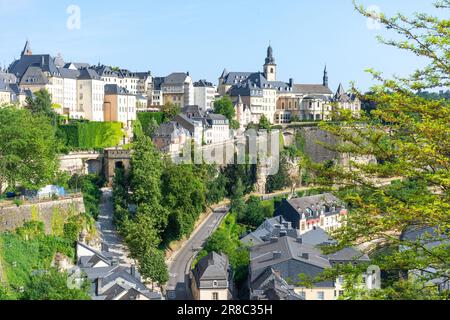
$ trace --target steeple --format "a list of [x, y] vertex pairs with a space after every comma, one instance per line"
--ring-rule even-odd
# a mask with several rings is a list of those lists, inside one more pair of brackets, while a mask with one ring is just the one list
[[265, 78], [269, 81], [276, 81], [276, 71], [277, 66], [273, 54], [273, 50], [270, 44], [267, 50], [267, 56], [265, 60], [264, 69], [264, 74]]
[[21, 58], [22, 57], [26, 55], [32, 55], [32, 51], [30, 46], [30, 42], [27, 40], [23, 50], [21, 54]]
[[265, 61], [266, 65], [270, 64], [275, 65], [275, 58], [273, 56], [273, 50], [270, 44], [269, 45], [269, 46], [267, 50], [267, 56]]
[[328, 77], [327, 66], [325, 65], [324, 73], [323, 78], [323, 86], [328, 87]]

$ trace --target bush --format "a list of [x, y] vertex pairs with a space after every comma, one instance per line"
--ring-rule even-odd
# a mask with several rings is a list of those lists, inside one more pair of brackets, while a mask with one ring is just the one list
[[140, 122], [143, 130], [145, 133], [145, 131], [148, 127], [150, 123], [151, 119], [155, 119], [158, 125], [162, 124], [165, 121], [164, 116], [162, 112], [138, 112], [137, 114], [137, 118]]
[[58, 136], [68, 148], [76, 150], [83, 150], [102, 149], [119, 145], [123, 137], [122, 124], [118, 122], [77, 122], [67, 125], [62, 125], [58, 127]]

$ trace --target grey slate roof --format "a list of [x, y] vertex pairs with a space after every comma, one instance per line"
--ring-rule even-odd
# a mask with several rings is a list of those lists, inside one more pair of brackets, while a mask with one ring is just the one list
[[205, 80], [199, 80], [199, 81], [194, 83], [194, 87], [213, 87], [213, 84], [212, 83]]
[[45, 85], [49, 83], [48, 79], [44, 74], [42, 70], [39, 66], [29, 66], [23, 74], [21, 78], [20, 83], [22, 85]]
[[[330, 210], [334, 207], [342, 207], [342, 201], [330, 193], [323, 194], [305, 197], [290, 199], [286, 202], [300, 214], [305, 213], [307, 218], [315, 218], [320, 215], [320, 211], [324, 206], [328, 207], [329, 211], [325, 210], [325, 215], [327, 216], [336, 214], [336, 211]], [[312, 210], [312, 216], [308, 215], [308, 210]]]
[[423, 226], [419, 227], [411, 227], [405, 230], [402, 234], [400, 239], [403, 241], [414, 242], [418, 241], [423, 244], [428, 248], [432, 248], [444, 244], [450, 244], [450, 237], [442, 231], [439, 231], [437, 227], [428, 227]]
[[217, 252], [211, 252], [205, 257], [200, 260], [197, 265], [194, 269], [194, 276], [199, 280], [227, 280], [229, 276], [228, 272], [229, 268], [229, 263], [228, 259], [225, 255], [216, 253]]
[[79, 72], [78, 79], [81, 80], [101, 80], [101, 78], [95, 70], [88, 68], [83, 68], [85, 69], [80, 69]]
[[297, 238], [299, 234], [297, 230], [293, 228], [291, 223], [286, 221], [282, 216], [278, 216], [273, 218], [267, 219], [265, 221], [258, 229], [242, 238], [241, 242], [254, 245], [263, 243], [270, 240], [271, 238], [275, 237], [280, 238], [282, 235]]
[[163, 85], [180, 85], [184, 84], [188, 75], [185, 73], [173, 73], [166, 77], [165, 77]]
[[126, 88], [119, 86], [116, 84], [105, 84], [105, 95], [130, 95], [130, 94]]
[[7, 84], [12, 84], [17, 82], [17, 77], [13, 74], [1, 71], [0, 72], [0, 82], [3, 82]]
[[290, 301], [297, 300], [303, 300], [303, 298], [296, 294], [292, 286], [287, 283], [284, 279], [271, 268], [267, 268], [251, 285], [252, 291], [251, 300], [267, 300], [271, 301], [278, 300]]
[[72, 79], [76, 79], [79, 77], [80, 73], [78, 70], [74, 70], [65, 68], [58, 68], [59, 71], [61, 75], [61, 77], [66, 78]]
[[[358, 263], [370, 261], [368, 256], [353, 248], [346, 248], [336, 253], [328, 255], [323, 254], [322, 250], [317, 246], [305, 243], [296, 239], [289, 237], [282, 237], [282, 238], [267, 242], [256, 246], [250, 249], [250, 280], [252, 284], [268, 267], [278, 271], [284, 279], [290, 278], [295, 284], [299, 274], [305, 274], [313, 278], [325, 270], [323, 269], [329, 268], [335, 263]], [[334, 286], [334, 282], [330, 281], [323, 282], [315, 284], [320, 287], [327, 287]]]
[[294, 84], [294, 92], [309, 95], [332, 95], [333, 93], [329, 88], [321, 84]]
[[326, 231], [319, 227], [315, 227], [311, 230], [301, 236], [303, 243], [314, 245], [327, 245], [336, 243], [336, 241], [331, 239], [329, 235]]
[[[152, 300], [161, 300], [160, 294], [150, 291], [141, 281], [140, 275], [135, 269], [121, 266], [113, 265], [113, 257], [111, 253], [107, 252], [99, 252], [81, 243], [76, 244], [85, 248], [94, 255], [88, 256], [78, 257], [78, 265], [86, 275], [92, 284], [91, 293], [93, 300], [116, 300], [120, 295], [126, 291], [125, 295], [119, 299], [123, 300], [135, 300], [140, 294]], [[94, 267], [98, 261], [104, 261], [110, 265], [106, 267]]]
[[55, 64], [53, 58], [49, 55], [46, 54], [42, 55], [26, 55], [22, 56], [19, 60], [14, 61], [9, 67], [8, 71], [16, 76], [16, 77], [21, 78], [29, 67], [32, 66], [37, 67], [48, 73], [53, 76], [60, 76], [58, 69]]

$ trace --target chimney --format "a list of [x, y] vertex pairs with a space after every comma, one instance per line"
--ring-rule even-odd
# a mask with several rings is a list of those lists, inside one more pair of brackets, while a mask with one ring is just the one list
[[303, 259], [308, 260], [309, 260], [309, 253], [303, 253], [302, 256]]
[[280, 251], [276, 251], [274, 252], [273, 253], [273, 258], [274, 260], [281, 259], [282, 253]]
[[102, 242], [101, 245], [101, 251], [104, 252], [109, 252], [109, 247], [106, 243]]
[[291, 87], [292, 89], [294, 81], [293, 78], [290, 78], [289, 81], [289, 87]]
[[41, 66], [42, 68], [45, 64], [45, 58], [43, 55], [41, 58]]
[[131, 276], [136, 277], [136, 267], [135, 265], [131, 265], [130, 272]]
[[302, 237], [298, 237], [297, 239], [297, 243], [302, 244], [303, 244], [303, 240]]
[[100, 278], [97, 278], [96, 289], [96, 294], [99, 295], [102, 293], [103, 278], [102, 277], [98, 277]]

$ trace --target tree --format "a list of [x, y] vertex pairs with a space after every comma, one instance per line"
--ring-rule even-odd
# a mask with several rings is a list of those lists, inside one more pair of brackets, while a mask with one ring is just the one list
[[235, 119], [236, 113], [235, 109], [231, 100], [228, 96], [224, 96], [214, 102], [214, 113], [223, 115], [224, 116], [228, 119], [230, 123], [230, 127], [233, 129], [237, 129], [241, 126], [239, 124]]
[[[436, 273], [425, 273], [418, 283], [424, 283], [432, 279], [441, 279], [441, 282], [449, 281], [448, 264], [450, 260], [450, 251], [443, 240], [448, 239], [450, 227], [450, 105], [448, 100], [430, 100], [417, 95], [417, 90], [448, 87], [450, 70], [450, 36], [448, 30], [448, 21], [426, 14], [416, 14], [411, 17], [399, 14], [391, 18], [381, 15], [380, 21], [387, 29], [397, 33], [396, 40], [379, 39], [382, 43], [395, 47], [423, 58], [428, 64], [414, 72], [410, 77], [387, 79], [380, 73], [370, 70], [373, 76], [380, 84], [373, 87], [370, 95], [364, 96], [354, 88], [355, 93], [361, 98], [373, 102], [377, 109], [355, 119], [348, 113], [339, 110], [336, 115], [340, 123], [324, 124], [320, 126], [338, 137], [340, 141], [336, 147], [328, 146], [330, 149], [356, 157], [373, 158], [377, 160], [370, 163], [351, 161], [352, 171], [339, 164], [327, 165], [313, 165], [317, 177], [316, 182], [326, 186], [337, 185], [345, 191], [343, 198], [351, 209], [345, 226], [334, 237], [340, 242], [336, 249], [352, 245], [371, 244], [370, 249], [374, 249], [374, 241], [378, 243], [377, 249], [391, 249], [390, 253], [374, 258], [373, 263], [381, 265], [383, 270], [423, 270], [432, 265]], [[388, 298], [395, 292], [397, 297], [407, 298], [411, 296], [411, 289], [417, 293], [426, 291], [422, 284], [421, 289], [405, 284], [403, 275], [372, 297]], [[409, 240], [400, 236], [405, 230], [425, 228], [434, 227], [437, 231], [427, 239]], [[385, 186], [376, 181], [381, 178], [399, 178], [402, 185]], [[437, 9], [450, 9], [450, 0], [445, 0], [435, 4]], [[357, 10], [369, 18], [372, 14], [361, 6], [356, 6]], [[443, 244], [430, 248], [427, 244], [434, 242]], [[415, 184], [414, 190], [404, 190]], [[399, 247], [407, 249], [399, 251]]]
[[148, 137], [152, 138], [155, 134], [159, 128], [158, 122], [153, 118], [151, 118], [147, 128], [145, 129], [145, 133]]
[[190, 234], [193, 230], [195, 223], [201, 212], [203, 212], [206, 206], [206, 192], [204, 183], [199, 176], [194, 174], [192, 165], [175, 165], [169, 162], [162, 177], [162, 192], [164, 196], [164, 205], [170, 211], [170, 215], [168, 229], [166, 233], [175, 239], [179, 239]]
[[26, 97], [26, 108], [30, 110], [33, 114], [38, 115], [42, 115], [47, 117], [51, 120], [53, 125], [56, 126], [58, 118], [58, 115], [55, 113], [51, 95], [46, 89], [42, 89], [34, 93], [34, 97]]
[[282, 190], [286, 188], [291, 186], [292, 180], [290, 174], [290, 165], [288, 161], [288, 157], [287, 152], [282, 152], [280, 155], [280, 162], [279, 169], [277, 173], [268, 177], [267, 182], [267, 190], [270, 194], [275, 191]]
[[245, 225], [255, 229], [261, 225], [265, 220], [271, 216], [272, 212], [268, 212], [261, 204], [261, 200], [257, 197], [251, 196], [249, 200], [247, 201], [246, 205], [245, 210], [238, 214], [238, 222]]
[[133, 194], [132, 199], [136, 204], [145, 203], [159, 203], [161, 199], [160, 181], [163, 169], [163, 165], [160, 154], [156, 151], [150, 138], [146, 136], [139, 137], [134, 144], [134, 151], [131, 158], [130, 185]]
[[235, 186], [233, 189], [233, 193], [231, 198], [230, 211], [234, 213], [238, 216], [240, 216], [244, 214], [246, 209], [246, 205], [244, 199], [244, 187], [240, 178], [238, 178]]
[[265, 115], [262, 115], [259, 122], [259, 129], [270, 131], [271, 129], [271, 124], [270, 122]]
[[164, 122], [166, 122], [170, 121], [176, 116], [181, 113], [181, 110], [179, 106], [174, 104], [170, 102], [163, 104], [162, 110], [164, 117]]
[[159, 286], [165, 284], [169, 280], [169, 276], [167, 266], [165, 262], [165, 256], [163, 251], [153, 248], [151, 248], [145, 252], [139, 261], [139, 271], [142, 276], [149, 279], [153, 282], [156, 282]]
[[67, 274], [57, 272], [59, 271], [53, 269], [48, 272], [32, 276], [21, 297], [22, 300], [90, 300], [89, 292], [90, 286], [86, 280], [80, 289], [70, 289], [67, 285]]
[[155, 222], [151, 214], [141, 212], [136, 215], [136, 217], [132, 220], [125, 219], [122, 225], [121, 232], [130, 252], [130, 257], [137, 260], [141, 259], [149, 250], [157, 248], [161, 241], [156, 227], [155, 229]]
[[48, 120], [45, 116], [37, 115], [32, 115], [29, 110], [19, 109], [12, 106], [8, 106], [0, 109], [0, 191], [6, 182], [11, 189], [17, 186], [22, 186], [29, 189], [36, 190], [54, 180], [58, 167], [58, 157], [57, 155], [58, 145], [55, 135], [55, 129], [50, 125]]

